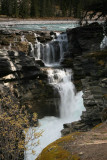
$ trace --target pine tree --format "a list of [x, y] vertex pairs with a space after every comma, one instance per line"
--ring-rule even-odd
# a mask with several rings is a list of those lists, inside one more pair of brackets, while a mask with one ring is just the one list
[[1, 13], [4, 15], [8, 15], [8, 0], [1, 0]]
[[75, 18], [79, 16], [77, 16], [78, 14], [78, 6], [79, 0], [72, 0], [73, 10], [73, 15]]
[[22, 0], [20, 3], [20, 16], [23, 18], [28, 18], [30, 15], [30, 0]]
[[51, 17], [52, 16], [52, 12], [53, 12], [51, 0], [47, 0], [46, 7], [46, 15], [47, 17]]
[[39, 5], [40, 7], [39, 6], [40, 17], [46, 17], [47, 16], [46, 12], [47, 0], [40, 0], [39, 3], [40, 1]]
[[72, 16], [72, 0], [70, 0], [69, 3], [69, 16]]
[[39, 1], [37, 0], [31, 0], [31, 13], [30, 11], [31, 17], [39, 17], [39, 9], [38, 5]]
[[18, 4], [17, 0], [14, 0], [13, 13], [14, 17], [18, 17], [19, 15], [19, 11]]

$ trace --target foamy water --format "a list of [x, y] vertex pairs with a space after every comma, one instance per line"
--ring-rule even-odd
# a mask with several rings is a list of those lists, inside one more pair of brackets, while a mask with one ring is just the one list
[[[32, 150], [29, 150], [26, 154], [26, 160], [35, 160], [35, 159], [46, 146], [62, 136], [61, 135], [60, 131], [63, 129], [63, 124], [66, 123], [71, 123], [71, 122], [79, 120], [83, 110], [85, 110], [83, 103], [82, 94], [82, 92], [76, 93], [75, 88], [72, 82], [71, 81], [71, 74], [72, 74], [71, 70], [57, 69], [49, 69], [48, 71], [49, 83], [58, 89], [61, 99], [60, 105], [59, 106], [60, 112], [60, 116], [59, 118], [55, 117], [44, 117], [43, 119], [39, 120], [39, 124], [40, 126], [35, 130], [39, 131], [43, 130], [43, 134], [42, 135], [39, 139], [39, 144], [38, 146], [34, 146], [30, 148]], [[35, 150], [35, 154], [33, 155], [31, 151], [34, 150]], [[31, 142], [29, 142], [29, 147], [32, 142]], [[32, 128], [28, 131], [31, 132]], [[36, 139], [35, 142], [37, 141]], [[34, 143], [34, 140], [33, 142]]]
[[[66, 123], [71, 123], [71, 122], [79, 120], [82, 113], [85, 109], [83, 104], [82, 93], [83, 92], [76, 92], [75, 87], [71, 80], [73, 75], [71, 69], [56, 69], [58, 65], [59, 67], [61, 58], [63, 58], [64, 54], [67, 50], [67, 43], [68, 43], [66, 34], [61, 34], [57, 33], [57, 38], [46, 44], [41, 44], [36, 39], [35, 46], [31, 46], [31, 51], [32, 56], [36, 59], [42, 59], [45, 63], [46, 66], [50, 66], [47, 70], [47, 72], [49, 84], [56, 88], [58, 90], [60, 97], [60, 101], [59, 106], [60, 118], [56, 117], [48, 116], [50, 117], [45, 117], [39, 120], [39, 125], [36, 129], [38, 132], [42, 130], [43, 130], [43, 134], [40, 138], [29, 142], [27, 146], [28, 150], [25, 154], [25, 159], [28, 160], [35, 160], [35, 159], [47, 145], [51, 143], [61, 137], [61, 132], [60, 132], [63, 128], [63, 124]], [[32, 133], [33, 128], [30, 128], [28, 134]], [[57, 43], [57, 49], [59, 50], [56, 50], [54, 43], [58, 42]], [[39, 140], [39, 145], [37, 145], [33, 144]], [[32, 150], [36, 152], [32, 153]]]
[[39, 31], [37, 30], [52, 31], [66, 31], [67, 28], [74, 28], [78, 26], [78, 21], [62, 21], [58, 20], [60, 21], [12, 21], [4, 22], [0, 22], [0, 28], [4, 28], [16, 30], [35, 30]]

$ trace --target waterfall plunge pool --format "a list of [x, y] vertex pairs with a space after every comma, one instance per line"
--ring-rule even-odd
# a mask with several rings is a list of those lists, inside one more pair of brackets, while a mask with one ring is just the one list
[[[80, 92], [76, 93], [75, 87], [71, 80], [73, 75], [71, 69], [65, 69], [67, 68], [61, 69], [59, 68], [61, 59], [64, 57], [64, 53], [67, 52], [68, 48], [68, 42], [66, 33], [60, 34], [61, 33], [56, 33], [57, 35], [57, 39], [53, 39], [53, 40], [45, 44], [40, 43], [37, 39], [35, 45], [31, 45], [31, 56], [35, 58], [35, 60], [42, 59], [45, 64], [48, 68], [47, 67], [47, 72], [49, 84], [56, 88], [58, 90], [60, 97], [60, 102], [59, 106], [60, 118], [56, 117], [48, 116], [50, 117], [45, 117], [39, 120], [39, 125], [40, 126], [36, 127], [36, 131], [39, 132], [43, 130], [42, 136], [39, 138], [29, 142], [27, 145], [27, 150], [25, 153], [25, 160], [35, 160], [35, 159], [47, 145], [51, 143], [61, 137], [61, 133], [60, 132], [63, 128], [63, 124], [66, 123], [70, 123], [74, 121], [80, 120], [80, 117], [82, 113], [85, 109], [83, 104], [82, 93], [83, 92]], [[30, 128], [27, 134], [31, 134], [34, 128]], [[39, 145], [36, 145], [38, 140], [39, 140]], [[57, 47], [55, 47], [56, 42], [57, 43]], [[35, 37], [36, 39], [36, 35], [35, 33]]]
[[[39, 127], [37, 127], [36, 131], [38, 132], [43, 131], [42, 136], [38, 139], [39, 141], [39, 145], [32, 146], [31, 144], [37, 143], [37, 139], [34, 141], [30, 141], [27, 146], [28, 148], [28, 150], [25, 155], [25, 160], [35, 160], [35, 159], [47, 145], [51, 143], [61, 137], [61, 133], [60, 132], [63, 128], [63, 124], [66, 123], [70, 123], [74, 121], [80, 120], [80, 117], [82, 113], [85, 109], [83, 104], [82, 93], [83, 92], [80, 92], [76, 93], [75, 88], [75, 87], [71, 81], [71, 70], [61, 69], [57, 69], [49, 68], [48, 72], [49, 82], [52, 85], [58, 89], [60, 96], [61, 99], [59, 107], [60, 111], [60, 116], [59, 118], [50, 116], [51, 117], [45, 117], [39, 120]], [[30, 135], [31, 131], [32, 133], [32, 128], [30, 128], [28, 134]], [[32, 150], [35, 151], [33, 155], [32, 153]], [[58, 78], [55, 78], [56, 77]]]

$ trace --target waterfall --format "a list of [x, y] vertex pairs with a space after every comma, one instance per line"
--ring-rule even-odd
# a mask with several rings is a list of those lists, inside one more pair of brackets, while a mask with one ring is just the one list
[[[76, 93], [75, 88], [72, 82], [71, 81], [71, 77], [72, 73], [71, 70], [67, 69], [56, 69], [50, 68], [46, 71], [48, 72], [49, 82], [52, 85], [56, 88], [58, 89], [60, 96], [60, 103], [59, 107], [60, 111], [60, 117], [55, 117], [49, 116], [51, 117], [45, 117], [39, 120], [39, 127], [37, 127], [36, 131], [40, 131], [43, 130], [43, 134], [42, 135], [39, 139], [39, 145], [37, 146], [35, 146], [35, 154], [33, 155], [31, 151], [28, 151], [26, 155], [26, 160], [35, 160], [35, 158], [39, 155], [43, 148], [44, 148], [49, 144], [61, 137], [61, 133], [60, 132], [63, 128], [63, 124], [66, 123], [71, 123], [71, 122], [79, 120], [83, 110], [84, 110], [84, 107], [82, 97], [82, 92]], [[36, 140], [32, 142], [32, 140], [28, 145], [29, 147], [32, 143], [36, 143], [38, 141]], [[29, 148], [32, 150], [34, 150], [34, 146], [33, 146]], [[29, 131], [30, 134], [32, 130], [32, 127]]]
[[21, 42], [26, 42], [27, 40], [23, 34], [21, 37]]
[[[53, 40], [51, 42], [44, 44], [40, 43], [37, 39], [37, 36], [39, 35], [35, 34], [35, 37], [36, 39], [34, 47], [31, 43], [29, 43], [31, 47], [31, 55], [36, 59], [42, 59], [46, 65], [50, 65], [51, 63], [51, 65], [59, 62], [63, 57], [65, 52], [67, 51], [68, 47], [68, 41], [66, 33], [61, 33], [63, 34], [57, 33], [56, 32], [56, 37], [54, 36]], [[32, 55], [32, 50], [33, 50], [33, 54]], [[24, 37], [21, 38], [24, 39]], [[32, 48], [33, 46], [33, 49]]]
[[10, 51], [12, 47], [12, 46], [11, 42], [8, 48]]
[[[81, 107], [79, 106], [81, 105], [83, 107], [81, 95], [82, 95], [82, 92], [78, 93], [76, 93], [75, 87], [73, 83], [71, 81], [72, 71], [69, 69], [55, 69], [50, 68], [47, 72], [48, 72], [49, 82], [52, 85], [56, 88], [58, 89], [60, 96], [60, 103], [59, 107], [60, 113], [60, 119], [61, 119], [66, 122], [70, 122], [73, 121], [78, 120], [78, 116], [79, 118], [81, 114]], [[80, 105], [79, 105], [78, 106], [77, 98], [79, 94], [80, 97], [79, 98], [81, 99]], [[80, 110], [79, 108], [80, 107]]]
[[34, 48], [31, 42], [29, 42], [30, 46], [30, 52], [32, 57], [34, 57]]
[[[35, 153], [33, 156], [32, 152], [28, 151], [26, 152], [25, 159], [28, 160], [35, 160], [35, 158], [39, 155], [43, 148], [44, 148], [49, 144], [61, 137], [60, 131], [63, 129], [63, 124], [66, 123], [71, 123], [71, 122], [79, 120], [83, 110], [85, 110], [84, 108], [82, 96], [82, 92], [80, 92], [76, 93], [75, 87], [71, 80], [73, 75], [71, 69], [60, 69], [56, 67], [54, 69], [55, 64], [60, 62], [61, 58], [63, 58], [64, 54], [64, 52], [66, 52], [68, 46], [66, 34], [61, 34], [57, 33], [57, 38], [46, 44], [41, 44], [36, 41], [36, 52], [34, 53], [35, 57], [36, 60], [36, 58], [40, 58], [46, 63], [44, 64], [52, 67], [47, 67], [48, 78], [49, 80], [49, 84], [54, 86], [58, 91], [60, 96], [60, 102], [59, 106], [60, 116], [58, 117], [45, 117], [39, 120], [39, 127], [37, 127], [37, 131], [43, 130], [44, 131], [42, 135], [39, 139], [40, 143], [39, 145], [34, 147], [30, 146], [32, 143], [32, 141], [26, 146], [32, 150], [35, 148]], [[28, 132], [31, 133], [32, 129], [31, 127]], [[53, 45], [57, 42], [57, 47]], [[33, 140], [33, 143], [37, 142], [37, 140]]]
[[104, 37], [102, 41], [100, 46], [101, 50], [102, 50], [107, 47], [107, 36], [105, 34]]

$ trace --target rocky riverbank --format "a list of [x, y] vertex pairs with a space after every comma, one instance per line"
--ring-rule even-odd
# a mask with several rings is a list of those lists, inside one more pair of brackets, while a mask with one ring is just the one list
[[49, 145], [45, 148], [36, 160], [48, 160], [52, 159], [53, 160], [93, 160], [106, 160], [107, 158], [107, 154], [106, 150], [107, 146], [107, 123], [104, 123], [97, 126], [93, 129], [91, 131], [85, 132], [76, 132], [63, 137], [64, 138], [61, 138]]

